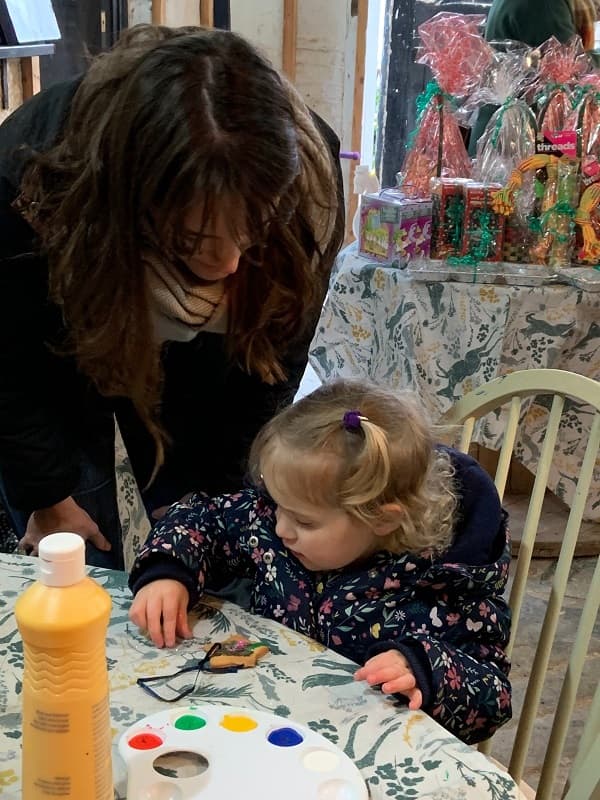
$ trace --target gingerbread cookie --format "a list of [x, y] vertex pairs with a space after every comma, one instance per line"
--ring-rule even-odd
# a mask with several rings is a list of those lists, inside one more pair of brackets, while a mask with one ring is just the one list
[[[265, 655], [269, 653], [269, 649], [264, 643], [258, 642], [250, 642], [246, 637], [235, 634], [219, 643], [219, 649], [211, 657], [209, 662], [211, 669], [217, 669], [237, 666], [238, 667], [247, 668], [256, 666], [257, 661]], [[212, 646], [212, 645], [205, 646], [207, 652]]]

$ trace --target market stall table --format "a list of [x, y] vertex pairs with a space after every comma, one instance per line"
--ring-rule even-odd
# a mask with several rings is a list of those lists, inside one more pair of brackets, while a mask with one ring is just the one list
[[[352, 246], [340, 253], [331, 279], [330, 288], [310, 350], [310, 363], [323, 381], [336, 377], [368, 379], [393, 389], [415, 390], [433, 421], [439, 419], [458, 398], [487, 381], [512, 371], [544, 367], [569, 370], [596, 379], [600, 378], [600, 293], [562, 284], [522, 286], [444, 281], [417, 280], [399, 268], [382, 265], [360, 256]], [[549, 479], [549, 488], [570, 506], [592, 419], [590, 407], [568, 402]], [[543, 440], [549, 408], [543, 397], [525, 407], [525, 416], [515, 454], [521, 463], [534, 472]], [[505, 417], [491, 414], [478, 429], [477, 442], [492, 450], [500, 449]], [[600, 521], [600, 468], [596, 469], [585, 512], [587, 520]]]

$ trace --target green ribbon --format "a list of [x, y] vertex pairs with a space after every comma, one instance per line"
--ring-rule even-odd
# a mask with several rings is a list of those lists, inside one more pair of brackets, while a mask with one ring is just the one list
[[424, 91], [416, 98], [417, 117], [417, 121], [420, 121], [427, 107], [432, 99], [439, 96], [445, 99], [452, 100], [451, 96], [445, 93], [441, 88], [437, 81], [433, 80], [427, 83], [427, 85]]
[[[566, 243], [571, 240], [575, 227], [574, 218], [576, 211], [568, 201], [560, 201], [546, 211], [541, 217], [540, 222], [542, 230], [546, 233], [553, 235], [559, 243]], [[569, 218], [569, 233], [560, 233], [557, 229], [547, 227], [551, 217], [557, 215]]]
[[477, 270], [480, 260], [470, 253], [464, 256], [450, 256], [447, 260], [448, 264], [455, 266], [469, 265], [473, 268], [472, 279], [472, 283], [476, 283]]
[[513, 95], [509, 95], [504, 101], [499, 110], [494, 129], [491, 141], [492, 147], [496, 147], [505, 112], [515, 102], [515, 98]]
[[539, 104], [540, 103], [545, 104], [550, 98], [553, 93], [557, 91], [561, 91], [571, 95], [572, 87], [561, 83], [548, 83], [539, 94], [534, 97], [534, 102]]
[[454, 266], [459, 265], [469, 265], [473, 267], [473, 283], [476, 282], [477, 267], [481, 261], [485, 261], [489, 255], [500, 229], [493, 226], [493, 222], [496, 215], [485, 207], [474, 212], [472, 221], [477, 223], [466, 231], [470, 235], [477, 233], [478, 237], [477, 243], [465, 256], [452, 256], [448, 258], [448, 263]]
[[453, 96], [443, 91], [437, 81], [433, 80], [427, 84], [425, 90], [416, 98], [416, 125], [409, 135], [407, 141], [407, 148], [411, 149], [423, 118], [428, 107], [432, 100], [436, 98], [441, 98], [442, 102], [447, 101], [454, 109], [456, 106], [456, 101]]
[[597, 87], [592, 84], [587, 84], [583, 85], [578, 85], [573, 89], [571, 101], [573, 109], [577, 108], [586, 95], [590, 97], [600, 104], [600, 93], [597, 88]]
[[527, 218], [528, 227], [532, 233], [540, 235], [542, 234], [542, 223], [540, 218], [530, 214]]
[[447, 241], [452, 245], [453, 249], [457, 249], [462, 238], [462, 226], [464, 215], [464, 200], [462, 196], [454, 196], [449, 198], [445, 215], [444, 225]]

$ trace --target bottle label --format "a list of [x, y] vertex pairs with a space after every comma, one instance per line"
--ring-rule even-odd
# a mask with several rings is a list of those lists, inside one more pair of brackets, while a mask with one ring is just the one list
[[94, 705], [92, 709], [92, 716], [95, 759], [95, 795], [98, 800], [112, 798], [114, 794], [112, 783], [111, 756], [111, 734], [109, 700], [108, 694], [103, 699]]
[[[51, 800], [58, 798], [73, 800], [113, 800], [114, 795], [111, 760], [112, 749], [109, 700], [108, 694], [88, 705], [84, 703], [67, 713], [55, 702], [46, 702], [43, 707], [31, 708], [31, 699], [26, 689], [24, 700], [24, 732], [29, 731], [28, 745], [23, 754], [24, 797]], [[74, 763], [69, 751], [78, 746], [78, 757]]]
[[51, 779], [38, 778], [33, 785], [39, 790], [41, 794], [50, 797], [71, 797], [71, 780], [69, 776], [59, 776]]
[[36, 708], [31, 725], [38, 730], [53, 733], [68, 733], [70, 729], [70, 722], [69, 715], [65, 713], [50, 713]]

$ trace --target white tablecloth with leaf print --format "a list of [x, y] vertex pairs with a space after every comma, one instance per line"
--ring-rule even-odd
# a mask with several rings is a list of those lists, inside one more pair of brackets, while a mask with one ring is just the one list
[[[94, 569], [90, 573], [111, 593], [113, 605], [107, 645], [111, 693], [116, 797], [122, 800], [126, 797], [126, 770], [115, 748], [120, 734], [135, 721], [167, 707], [146, 694], [135, 684], [137, 677], [172, 673], [200, 654], [202, 643], [218, 641], [234, 632], [266, 642], [272, 652], [253, 669], [223, 675], [202, 674], [195, 693], [181, 702], [184, 707], [192, 700], [204, 703], [223, 703], [275, 713], [302, 722], [340, 746], [356, 763], [368, 783], [372, 799], [413, 800], [418, 797], [433, 800], [509, 800], [519, 797], [512, 780], [474, 749], [458, 741], [424, 714], [403, 709], [376, 691], [352, 680], [357, 665], [276, 623], [252, 615], [231, 604], [208, 600], [199, 605], [194, 631], [197, 638], [171, 651], [157, 649], [129, 623], [127, 615], [131, 599], [125, 573]], [[35, 560], [24, 556], [0, 555], [0, 736], [0, 799], [9, 800], [20, 798], [20, 758], [21, 736], [20, 701], [23, 660], [22, 643], [16, 627], [13, 609], [16, 598], [36, 576]]]
[[[408, 389], [416, 392], [434, 422], [459, 398], [487, 381], [512, 371], [544, 367], [567, 370], [600, 379], [600, 294], [565, 285], [530, 287], [415, 280], [398, 268], [382, 266], [360, 257], [352, 246], [341, 253], [334, 268], [329, 291], [310, 350], [310, 362], [323, 382], [334, 377], [366, 378], [393, 389]], [[590, 407], [567, 401], [548, 486], [558, 496], [570, 506], [593, 416]], [[523, 406], [524, 419], [514, 455], [535, 473], [549, 412], [549, 398], [539, 397]], [[488, 415], [476, 430], [476, 441], [495, 451], [501, 447], [505, 413]], [[596, 469], [585, 513], [586, 519], [600, 521], [600, 463]]]

